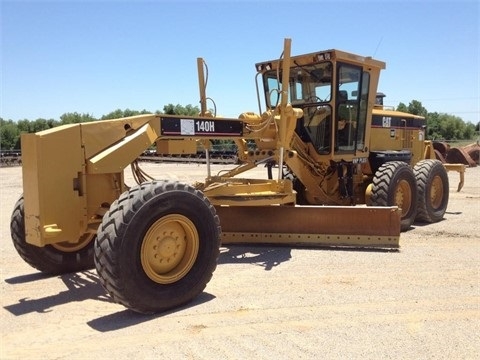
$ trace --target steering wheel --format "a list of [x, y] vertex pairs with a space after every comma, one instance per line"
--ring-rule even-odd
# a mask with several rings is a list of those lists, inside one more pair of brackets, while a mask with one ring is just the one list
[[[306, 99], [306, 103], [323, 102], [323, 100], [317, 96], [313, 95], [314, 96], [310, 96]], [[315, 101], [312, 101], [313, 100]]]

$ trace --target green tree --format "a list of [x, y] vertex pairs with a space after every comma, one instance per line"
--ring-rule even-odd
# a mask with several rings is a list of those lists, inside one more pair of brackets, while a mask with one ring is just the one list
[[408, 108], [404, 103], [400, 102], [396, 109], [398, 111], [404, 112], [408, 112]]
[[399, 104], [396, 109], [398, 111], [406, 112], [412, 114], [421, 116], [426, 117], [428, 113], [427, 109], [423, 107], [421, 102], [417, 100], [412, 100], [409, 104], [408, 106], [401, 102]]
[[422, 103], [421, 102], [416, 100], [413, 100], [409, 103], [408, 108], [408, 112], [412, 114], [421, 116], [426, 117], [427, 117], [428, 113], [427, 109], [423, 107]]
[[75, 112], [71, 113], [65, 113], [60, 116], [60, 123], [61, 125], [68, 124], [74, 124], [78, 123], [94, 121], [96, 120], [92, 115], [88, 114], [82, 114]]
[[465, 127], [463, 135], [463, 139], [473, 139], [475, 136], [475, 125], [469, 122], [465, 124]]
[[433, 113], [429, 113], [427, 117], [427, 135], [426, 133], [427, 138], [433, 140], [442, 138], [442, 132], [440, 124], [440, 115], [437, 111]]
[[194, 106], [190, 104], [185, 106], [179, 105], [181, 104], [174, 105], [170, 103], [170, 104], [164, 106], [163, 109], [164, 114], [171, 115], [178, 115], [197, 116], [200, 112], [200, 110], [198, 106]]
[[24, 132], [29, 133], [33, 131], [31, 123], [32, 122], [26, 119], [22, 119], [24, 120], [20, 120], [16, 123], [18, 128], [19, 133], [20, 133]]
[[40, 118], [29, 124], [31, 125], [28, 127], [30, 128], [30, 132], [37, 132], [45, 130], [50, 129], [58, 125], [58, 122], [53, 119], [49, 119], [49, 120], [41, 118]]
[[469, 139], [473, 138], [475, 131], [475, 126], [470, 123], [466, 123], [459, 117], [453, 115], [442, 113], [428, 113], [428, 137], [432, 139], [456, 140]]
[[11, 120], [6, 121], [0, 118], [0, 150], [12, 150], [20, 148], [20, 144], [19, 137], [20, 133], [17, 125]]
[[433, 112], [429, 113], [419, 100], [412, 100], [408, 106], [401, 102], [397, 107], [397, 111], [407, 112], [411, 114], [422, 116], [426, 118], [427, 126], [427, 138], [434, 140], [442, 139], [445, 140], [453, 140], [472, 139], [475, 134], [475, 125], [470, 123], [466, 123], [460, 118], [456, 116], [444, 113]]
[[127, 117], [145, 114], [149, 114], [152, 113], [148, 111], [144, 109], [145, 110], [139, 111], [135, 110], [131, 110], [127, 108], [126, 110], [117, 109], [101, 117], [101, 120], [114, 119], [122, 118]]

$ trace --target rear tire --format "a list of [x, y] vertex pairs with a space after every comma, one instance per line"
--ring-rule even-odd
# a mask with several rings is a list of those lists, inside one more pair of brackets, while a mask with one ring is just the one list
[[11, 218], [10, 228], [13, 245], [22, 259], [34, 268], [44, 273], [51, 275], [55, 275], [91, 269], [94, 267], [94, 235], [87, 233], [80, 239], [78, 243], [60, 243], [52, 245], [46, 245], [43, 247], [38, 247], [27, 243], [25, 235], [24, 200], [23, 195], [15, 205]]
[[202, 292], [211, 278], [216, 267], [220, 244], [220, 224], [214, 208], [202, 193], [190, 186], [176, 182], [161, 181], [143, 184], [133, 187], [113, 203], [104, 217], [98, 232], [95, 247], [95, 262], [100, 281], [114, 301], [140, 313], [155, 313], [185, 304]]
[[417, 211], [417, 188], [416, 179], [412, 169], [407, 163], [400, 161], [392, 161], [382, 165], [375, 174], [373, 181], [371, 200], [373, 206], [398, 206], [401, 210], [401, 232], [409, 229], [415, 219]]
[[433, 223], [442, 220], [447, 209], [449, 197], [449, 185], [448, 174], [440, 160], [426, 159], [417, 163], [414, 168], [414, 173], [416, 177], [418, 188], [418, 197], [416, 221], [429, 223]]

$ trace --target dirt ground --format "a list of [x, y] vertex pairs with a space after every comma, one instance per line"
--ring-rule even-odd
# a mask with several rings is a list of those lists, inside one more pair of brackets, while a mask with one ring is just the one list
[[[450, 202], [444, 221], [428, 226], [415, 225], [413, 229], [401, 235], [399, 251], [372, 251], [338, 250], [266, 246], [234, 246], [222, 248], [218, 267], [204, 292], [186, 307], [153, 316], [140, 315], [111, 302], [100, 285], [95, 270], [52, 277], [46, 277], [29, 266], [17, 254], [10, 239], [9, 222], [14, 204], [21, 193], [21, 167], [0, 168], [1, 300], [0, 316], [1, 338], [0, 359], [159, 359], [399, 359], [479, 359], [480, 353], [480, 167], [467, 169], [464, 189], [457, 193], [458, 173], [450, 173]], [[205, 179], [205, 166], [193, 164], [143, 164], [144, 170], [157, 178], [179, 179], [188, 182]]]

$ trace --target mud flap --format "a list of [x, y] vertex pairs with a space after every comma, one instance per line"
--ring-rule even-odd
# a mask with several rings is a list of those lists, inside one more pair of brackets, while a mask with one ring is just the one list
[[244, 244], [248, 243], [265, 244], [280, 244], [291, 245], [364, 248], [381, 248], [388, 249], [399, 248], [401, 211], [396, 207], [334, 206], [217, 206], [216, 209], [219, 216], [222, 230], [222, 244]]

